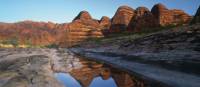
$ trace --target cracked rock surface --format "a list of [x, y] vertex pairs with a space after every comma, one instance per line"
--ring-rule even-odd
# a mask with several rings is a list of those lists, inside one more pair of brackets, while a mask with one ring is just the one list
[[[71, 70], [72, 68], [76, 68], [79, 67], [79, 60], [74, 57], [69, 52], [65, 52], [65, 50], [47, 49], [36, 49], [30, 48], [22, 49], [18, 48], [12, 49], [2, 49], [4, 48], [0, 49], [0, 87], [63, 87], [63, 85], [58, 82], [54, 76], [54, 72], [58, 71], [67, 72]], [[71, 62], [74, 61], [74, 60], [76, 61], [72, 64]]]

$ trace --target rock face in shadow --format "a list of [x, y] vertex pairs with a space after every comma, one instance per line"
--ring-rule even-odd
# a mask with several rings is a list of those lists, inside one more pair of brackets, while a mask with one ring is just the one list
[[134, 11], [135, 10], [130, 7], [126, 6], [122, 6], [120, 7], [119, 7], [113, 18], [112, 18], [110, 30], [112, 31], [110, 32], [114, 32], [125, 31], [126, 30], [128, 25], [130, 22], [132, 17], [135, 15]]
[[200, 23], [200, 5], [196, 13], [191, 22], [192, 24], [199, 23]]
[[154, 15], [147, 9], [149, 8], [143, 7], [138, 7], [135, 12], [136, 16], [135, 14], [135, 17], [132, 18], [130, 23], [128, 27], [128, 31], [139, 32], [146, 31], [148, 31], [144, 29], [149, 29], [155, 27], [159, 26], [158, 25], [157, 23], [156, 25], [156, 21]]
[[[124, 41], [118, 49], [122, 50], [122, 49], [133, 54], [135, 53], [136, 54], [143, 53], [140, 55], [149, 55], [144, 57], [148, 57], [149, 61], [151, 58], [151, 57], [149, 58], [150, 55], [152, 56], [153, 55], [153, 60], [157, 58], [157, 59], [161, 59], [161, 58], [169, 60], [175, 60], [181, 58], [179, 59], [185, 60], [183, 59], [188, 59], [188, 61], [191, 59], [195, 59], [199, 60], [199, 51], [200, 42], [199, 38], [200, 32], [200, 25], [198, 24], [194, 24], [196, 25], [178, 27], [173, 29], [167, 30], [160, 32], [155, 33], [141, 38], [137, 38], [133, 40], [129, 40], [125, 42]], [[127, 51], [128, 49], [130, 51]], [[154, 55], [154, 54], [156, 54], [158, 55]], [[194, 71], [195, 73], [195, 70]]]

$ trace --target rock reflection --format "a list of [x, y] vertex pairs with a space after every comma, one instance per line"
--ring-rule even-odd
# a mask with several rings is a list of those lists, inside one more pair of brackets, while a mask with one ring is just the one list
[[[144, 87], [144, 84], [142, 80], [141, 81], [130, 75], [126, 72], [124, 72], [120, 70], [113, 68], [110, 66], [100, 63], [95, 62], [93, 61], [82, 59], [80, 59], [80, 63], [82, 64], [82, 67], [78, 69], [74, 69], [69, 72], [71, 76], [79, 82], [82, 87]], [[71, 86], [66, 86], [69, 87]]]

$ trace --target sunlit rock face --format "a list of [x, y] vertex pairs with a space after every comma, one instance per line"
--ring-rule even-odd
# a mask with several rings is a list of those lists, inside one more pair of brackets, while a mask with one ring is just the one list
[[11, 23], [0, 23], [0, 40], [2, 41], [9, 40], [18, 41], [18, 44], [24, 44], [41, 45], [46, 45], [52, 43], [54, 43], [57, 37], [56, 36], [57, 30], [54, 28], [56, 28], [56, 24], [49, 22], [48, 23], [42, 22], [25, 21], [21, 21], [23, 22]]
[[192, 24], [196, 23], [200, 23], [200, 5], [194, 17], [191, 22]]
[[[151, 30], [161, 26], [175, 25], [179, 25], [186, 24], [190, 21], [191, 17], [188, 14], [181, 10], [175, 9], [168, 9], [162, 4], [157, 4], [153, 6], [153, 7], [150, 12], [146, 7], [139, 7], [135, 10], [130, 7], [126, 6], [120, 6], [117, 10], [115, 14], [112, 19], [107, 18], [109, 17], [104, 16], [99, 20], [93, 19], [91, 15], [86, 11], [82, 11], [76, 16], [72, 22], [68, 23], [58, 24], [50, 22], [41, 22], [25, 21], [14, 23], [0, 23], [0, 42], [2, 42], [7, 43], [4, 41], [11, 42], [18, 42], [18, 44], [23, 45], [38, 45], [43, 46], [55, 44], [60, 46], [61, 47], [70, 47], [79, 44], [84, 41], [89, 40], [92, 38], [99, 38], [114, 33], [124, 31], [136, 32], [151, 31]], [[199, 10], [198, 10], [196, 15], [193, 20], [193, 23], [197, 23], [199, 19]]]
[[[76, 27], [80, 28], [78, 27], [82, 28], [81, 27], [85, 25], [86, 26], [90, 26], [94, 28], [98, 27], [99, 25], [98, 21], [94, 19], [92, 19], [91, 14], [90, 16], [89, 12], [85, 11], [81, 11], [75, 18], [72, 22], [71, 24], [75, 24], [72, 26], [76, 28]], [[76, 24], [79, 23], [80, 23], [80, 25]], [[81, 25], [82, 23], [82, 26]]]
[[73, 21], [81, 19], [79, 20], [91, 20], [92, 18], [90, 14], [88, 13], [90, 12], [85, 11], [81, 11], [74, 19]]
[[173, 17], [170, 11], [162, 4], [158, 4], [154, 5], [151, 11], [153, 14], [153, 16], [154, 14], [157, 20], [158, 20], [158, 24], [162, 25], [162, 26], [170, 24], [173, 20]]
[[169, 9], [165, 6], [164, 5], [159, 3], [159, 4], [154, 5], [150, 12], [149, 9], [145, 7], [139, 7], [134, 10], [132, 8], [125, 6], [121, 6], [117, 11], [112, 19], [111, 23], [110, 32], [118, 32], [124, 30], [124, 31], [137, 32], [141, 32], [152, 31], [158, 27], [165, 26], [174, 25], [178, 25], [187, 24], [190, 22], [191, 18], [188, 14], [181, 10], [175, 9]]
[[80, 12], [78, 16], [70, 23], [68, 25], [67, 34], [65, 35], [69, 36], [65, 39], [67, 39], [69, 43], [66, 45], [70, 46], [80, 43], [83, 41], [88, 40], [86, 39], [94, 38], [103, 37], [103, 35], [100, 28], [98, 20], [92, 19], [92, 18], [88, 12], [84, 11]]
[[174, 21], [172, 23], [175, 25], [182, 24], [186, 24], [190, 22], [192, 18], [191, 16], [190, 16], [182, 10], [177, 9], [174, 9], [170, 10], [173, 15]]
[[155, 5], [154, 5], [151, 11], [156, 18], [157, 21], [158, 19], [158, 24], [162, 26], [173, 24], [175, 25], [180, 24], [188, 23], [191, 19], [191, 15], [190, 17], [188, 14], [181, 10], [173, 9], [172, 10], [168, 9], [167, 8], [167, 7], [160, 3]]
[[108, 30], [110, 28], [111, 22], [109, 17], [105, 16], [103, 16], [99, 22], [100, 24], [101, 29], [104, 30]]
[[133, 16], [135, 15], [134, 11], [135, 10], [130, 7], [126, 6], [122, 6], [120, 7], [119, 7], [113, 18], [112, 18], [110, 30], [112, 31], [110, 32], [114, 32], [125, 31]]
[[25, 21], [14, 23], [0, 23], [0, 41], [13, 41], [18, 42], [17, 44], [33, 45], [40, 46], [44, 46], [54, 44], [60, 45], [58, 46], [63, 47], [68, 47], [76, 44], [86, 40], [86, 39], [99, 37], [103, 37], [103, 33], [102, 35], [100, 24], [101, 24], [102, 28], [108, 28], [110, 24], [108, 19], [106, 17], [102, 18], [101, 22], [99, 24], [99, 21], [92, 18], [88, 12], [84, 11], [81, 11], [78, 16], [70, 23], [57, 24], [50, 22], [41, 22]]

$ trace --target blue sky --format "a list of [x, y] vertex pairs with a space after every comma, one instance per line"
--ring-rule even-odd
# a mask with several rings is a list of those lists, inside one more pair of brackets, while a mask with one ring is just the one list
[[0, 0], [0, 22], [14, 22], [26, 20], [41, 21], [50, 21], [58, 23], [72, 22], [71, 21], [80, 11], [85, 10], [89, 11], [93, 18], [98, 19], [99, 19], [103, 16], [105, 16], [112, 17], [116, 11], [119, 6], [123, 5], [127, 5], [135, 9], [136, 8], [140, 6], [144, 6], [149, 8], [150, 10], [154, 4], [158, 3], [162, 3], [168, 7], [168, 8], [173, 9], [171, 8], [181, 9], [190, 14], [190, 15], [194, 15], [197, 9], [200, 4], [200, 0]]

